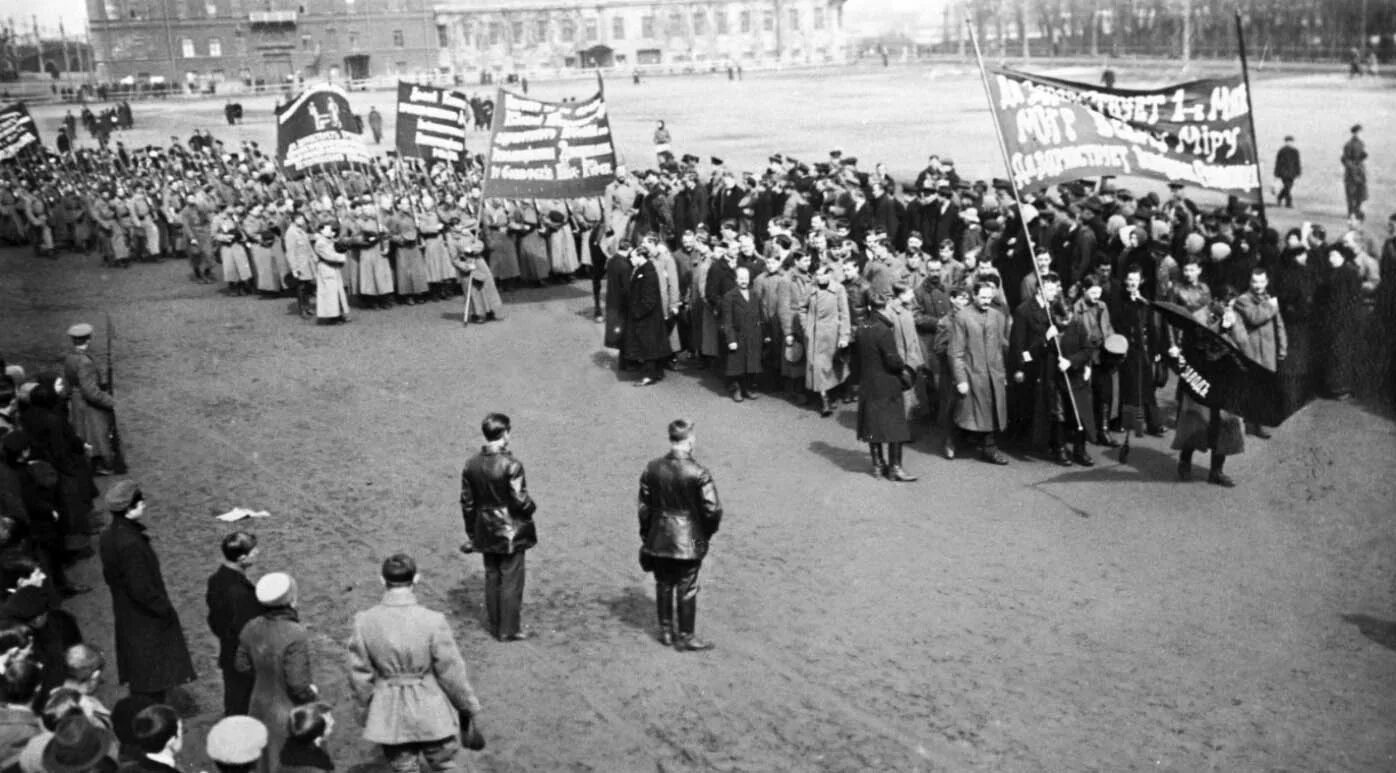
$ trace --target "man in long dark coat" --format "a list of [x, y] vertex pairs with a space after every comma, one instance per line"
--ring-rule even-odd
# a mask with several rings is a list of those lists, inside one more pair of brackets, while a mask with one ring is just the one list
[[167, 689], [192, 681], [196, 677], [178, 615], [168, 596], [158, 560], [141, 519], [145, 513], [145, 502], [139, 487], [131, 480], [122, 480], [113, 484], [105, 495], [106, 504], [112, 515], [112, 521], [100, 538], [100, 553], [105, 581], [112, 593], [118, 680], [134, 694], [145, 695], [157, 703], [164, 703]]
[[1151, 304], [1141, 295], [1142, 271], [1136, 266], [1127, 270], [1124, 280], [1123, 296], [1110, 311], [1112, 323], [1116, 331], [1128, 340], [1128, 348], [1119, 372], [1119, 398], [1127, 448], [1129, 433], [1139, 431], [1141, 423], [1150, 436], [1162, 436], [1154, 383], [1154, 366], [1162, 358], [1162, 338]]
[[625, 299], [624, 327], [622, 345], [622, 357], [642, 363], [643, 377], [634, 384], [640, 387], [656, 384], [663, 379], [663, 363], [672, 355], [664, 313], [663, 296], [657, 268], [648, 256], [638, 250], [630, 257], [633, 269]]
[[[629, 240], [623, 239], [618, 243], [616, 254], [610, 258], [605, 267], [606, 289], [604, 322], [605, 326], [604, 345], [609, 348], [621, 349], [624, 324], [624, 305], [633, 268], [630, 261], [632, 249]], [[625, 366], [624, 357], [619, 357], [621, 369]]]
[[1365, 161], [1368, 154], [1359, 135], [1363, 127], [1359, 124], [1351, 127], [1351, 137], [1342, 149], [1341, 161], [1344, 171], [1344, 184], [1348, 216], [1355, 216], [1360, 220], [1366, 219], [1361, 207], [1368, 197]]
[[1287, 208], [1293, 208], [1292, 191], [1293, 182], [1301, 175], [1301, 160], [1299, 151], [1294, 145], [1294, 136], [1285, 136], [1284, 144], [1277, 153], [1275, 162], [1274, 173], [1275, 177], [1281, 181], [1282, 187], [1276, 197], [1277, 203]]
[[905, 411], [903, 377], [907, 367], [899, 352], [891, 318], [884, 314], [889, 298], [879, 293], [870, 298], [871, 311], [855, 336], [860, 378], [857, 423], [857, 436], [860, 441], [868, 443], [873, 464], [873, 473], [897, 482], [909, 482], [917, 479], [904, 473], [901, 466], [903, 445], [912, 439]]
[[235, 667], [239, 636], [245, 624], [262, 613], [262, 608], [257, 600], [254, 585], [245, 573], [257, 556], [257, 541], [254, 535], [243, 532], [234, 532], [223, 539], [221, 545], [222, 564], [207, 580], [206, 600], [208, 608], [208, 625], [219, 641], [218, 665], [222, 673], [224, 692], [224, 716], [247, 714], [254, 683], [254, 676], [237, 671]]
[[744, 266], [736, 270], [736, 286], [723, 295], [720, 306], [720, 325], [726, 350], [725, 359], [725, 374], [728, 380], [728, 391], [735, 402], [755, 399], [753, 381], [762, 371], [762, 347], [770, 340], [763, 328], [760, 304], [752, 295], [750, 288], [750, 271]]

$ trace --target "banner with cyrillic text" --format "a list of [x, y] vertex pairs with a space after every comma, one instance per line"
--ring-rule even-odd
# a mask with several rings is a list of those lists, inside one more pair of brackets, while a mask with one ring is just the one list
[[396, 127], [396, 146], [400, 156], [433, 160], [443, 160], [453, 163], [459, 162], [465, 152], [466, 130], [470, 114], [470, 108], [466, 96], [456, 91], [435, 87], [399, 82], [398, 89]]
[[991, 72], [991, 94], [995, 115], [1004, 135], [1012, 178], [1019, 190], [1030, 190], [1087, 177], [1114, 175], [1140, 176], [1255, 197], [1260, 194], [1255, 140], [1250, 129], [1247, 91], [1240, 77], [1199, 80], [1152, 90], [1113, 89], [1003, 69]]
[[17, 102], [0, 110], [0, 161], [12, 159], [29, 152], [41, 149], [41, 141], [34, 121], [23, 103]]
[[580, 198], [600, 195], [615, 177], [616, 157], [603, 92], [579, 102], [547, 102], [501, 90], [496, 103], [482, 192], [485, 197], [508, 198]]
[[334, 86], [324, 85], [306, 90], [277, 114], [278, 155], [286, 172], [294, 177], [300, 177], [310, 168], [339, 169], [370, 162], [370, 152], [362, 137], [362, 123], [352, 112], [345, 91]]

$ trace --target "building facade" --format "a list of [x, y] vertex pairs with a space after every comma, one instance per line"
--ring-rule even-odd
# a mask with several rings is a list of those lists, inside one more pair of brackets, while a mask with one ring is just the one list
[[281, 83], [291, 76], [359, 79], [395, 75], [414, 77], [436, 72], [444, 40], [428, 0], [87, 0], [90, 31], [99, 80], [117, 81], [129, 77], [141, 79], [153, 76], [201, 87], [211, 82]]
[[440, 53], [439, 65], [465, 75], [481, 71], [522, 72], [580, 67], [700, 70], [759, 63], [799, 65], [845, 62], [846, 42], [843, 30], [843, 0], [544, 0], [457, 0], [436, 6], [436, 21], [446, 44]]

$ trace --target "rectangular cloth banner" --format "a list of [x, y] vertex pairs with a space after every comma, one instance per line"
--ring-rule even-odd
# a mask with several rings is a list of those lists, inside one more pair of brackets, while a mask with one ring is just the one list
[[467, 97], [459, 92], [435, 87], [399, 82], [398, 89], [396, 128], [396, 146], [399, 154], [404, 157], [445, 160], [454, 163], [459, 162], [466, 149], [465, 141], [470, 112]]
[[1168, 365], [1179, 377], [1180, 384], [1202, 405], [1224, 409], [1261, 425], [1278, 426], [1287, 417], [1289, 411], [1284, 404], [1278, 374], [1247, 357], [1234, 343], [1196, 320], [1186, 309], [1171, 303], [1154, 302], [1153, 306], [1168, 324], [1182, 333], [1178, 357], [1168, 359]]
[[1013, 180], [1020, 190], [1030, 190], [1082, 178], [1105, 175], [1135, 175], [1235, 193], [1243, 197], [1260, 197], [1256, 145], [1249, 126], [1249, 102], [1241, 77], [1199, 80], [1152, 90], [1112, 89], [998, 68], [990, 79], [993, 107], [1004, 136]]
[[12, 159], [27, 151], [34, 152], [41, 149], [42, 145], [35, 123], [22, 102], [17, 102], [0, 110], [0, 161]]
[[367, 163], [370, 159], [369, 149], [362, 139], [362, 125], [351, 109], [344, 91], [330, 84], [308, 89], [284, 108], [277, 116], [278, 155], [287, 173], [293, 177], [299, 177], [312, 167], [344, 168], [354, 164]]
[[616, 158], [603, 91], [581, 102], [548, 102], [519, 95], [500, 89], [496, 103], [482, 194], [488, 198], [579, 198], [601, 195], [615, 176]]

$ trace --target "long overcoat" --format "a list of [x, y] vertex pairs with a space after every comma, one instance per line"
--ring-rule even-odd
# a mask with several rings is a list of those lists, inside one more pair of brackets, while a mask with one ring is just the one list
[[983, 432], [1002, 430], [1007, 426], [1007, 403], [1004, 352], [1008, 345], [1008, 323], [1006, 317], [992, 306], [982, 310], [972, 304], [953, 315], [948, 354], [955, 385], [967, 383], [970, 391], [958, 399], [954, 418], [956, 425], [965, 430]]
[[321, 235], [316, 237], [313, 247], [317, 261], [316, 266], [317, 277], [316, 314], [318, 319], [330, 319], [349, 316], [349, 306], [342, 273], [339, 268], [345, 264], [345, 255], [336, 248], [333, 240]]
[[1268, 294], [1261, 298], [1248, 291], [1236, 299], [1234, 309], [1244, 327], [1244, 335], [1240, 337], [1242, 350], [1248, 357], [1273, 371], [1278, 370], [1278, 363], [1287, 356], [1287, 339], [1285, 326], [1277, 304], [1272, 304]]
[[842, 284], [830, 283], [827, 288], [812, 287], [802, 311], [802, 328], [805, 340], [805, 385], [812, 391], [823, 392], [840, 385], [847, 377], [847, 370], [838, 354], [840, 344], [847, 345], [851, 338], [850, 315], [847, 297]]
[[906, 416], [904, 396], [901, 378], [906, 366], [899, 354], [892, 322], [881, 313], [872, 313], [859, 329], [857, 337], [857, 352], [859, 364], [860, 385], [857, 419], [857, 436], [860, 441], [872, 443], [902, 443], [911, 441], [910, 429]]
[[100, 537], [99, 548], [104, 579], [111, 592], [114, 616], [114, 632], [118, 681], [134, 692], [159, 692], [192, 681], [196, 676], [178, 615], [166, 591], [159, 560], [150, 544], [144, 525], [125, 517], [116, 517]]
[[460, 712], [478, 713], [481, 707], [469, 681], [465, 664], [444, 614], [420, 606], [410, 588], [389, 588], [378, 605], [355, 615], [352, 635], [348, 642], [351, 689], [358, 703], [368, 709], [362, 738], [372, 743], [390, 745], [437, 741], [458, 735]]
[[622, 353], [628, 359], [642, 362], [667, 358], [672, 353], [664, 318], [663, 298], [658, 271], [653, 262], [645, 261], [632, 273], [624, 301], [624, 323]]
[[112, 396], [100, 387], [98, 368], [89, 352], [75, 348], [64, 357], [64, 375], [73, 392], [69, 403], [69, 422], [79, 437], [92, 446], [92, 456], [105, 458], [110, 463], [113, 453], [110, 440], [114, 403]]
[[[762, 373], [762, 347], [765, 334], [762, 324], [759, 302], [754, 291], [749, 288], [745, 297], [740, 288], [733, 288], [724, 295], [721, 302], [720, 315], [724, 354], [725, 374], [730, 377]], [[729, 345], [737, 342], [737, 349], [733, 352]]]

